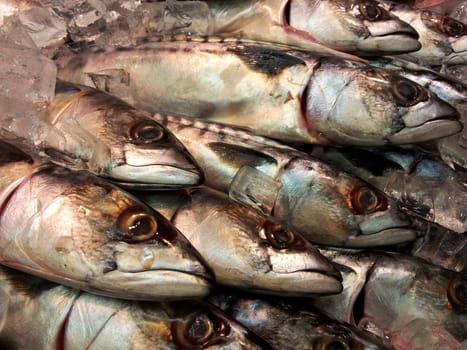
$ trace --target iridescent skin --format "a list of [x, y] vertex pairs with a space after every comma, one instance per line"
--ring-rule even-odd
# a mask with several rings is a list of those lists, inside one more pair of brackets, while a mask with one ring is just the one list
[[2, 157], [0, 185], [0, 244], [1, 248], [0, 263], [68, 286], [104, 295], [128, 299], [165, 300], [204, 296], [209, 292], [212, 276], [200, 255], [177, 229], [159, 214], [125, 191], [87, 172], [76, 172], [49, 164], [40, 165], [32, 162], [29, 157], [19, 158], [6, 147], [1, 147]]
[[152, 349], [157, 350], [232, 349], [271, 349], [267, 344], [217, 309], [207, 304], [195, 301], [171, 303], [130, 301], [109, 298], [82, 292], [13, 270], [0, 266], [0, 294], [2, 298], [0, 314], [5, 324], [0, 330], [0, 346], [5, 349], [61, 349], [65, 350], [78, 349]]
[[239, 42], [203, 42], [191, 41], [166, 41], [148, 44], [129, 49], [106, 52], [84, 53], [80, 56], [72, 57], [68, 63], [61, 62], [58, 75], [63, 79], [98, 87], [123, 98], [128, 102], [152, 112], [209, 119], [214, 121], [248, 127], [257, 134], [285, 141], [339, 145], [375, 145], [417, 143], [453, 134], [461, 130], [458, 113], [455, 109], [419, 85], [392, 72], [352, 61], [325, 57], [282, 49], [268, 45], [250, 45]]

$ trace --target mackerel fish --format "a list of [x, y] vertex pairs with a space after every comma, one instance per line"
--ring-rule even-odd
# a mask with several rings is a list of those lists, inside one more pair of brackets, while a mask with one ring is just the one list
[[258, 134], [285, 141], [294, 142], [341, 145], [375, 145], [417, 143], [450, 135], [461, 130], [458, 111], [421, 86], [392, 72], [356, 62], [341, 59], [315, 56], [301, 52], [278, 50], [268, 45], [248, 45], [236, 42], [202, 42], [192, 41], [165, 41], [146, 44], [137, 47], [103, 52], [90, 52], [64, 58], [59, 63], [58, 75], [61, 79], [96, 87], [124, 99], [129, 103], [154, 113], [164, 113], [189, 117], [197, 117], [247, 127]]

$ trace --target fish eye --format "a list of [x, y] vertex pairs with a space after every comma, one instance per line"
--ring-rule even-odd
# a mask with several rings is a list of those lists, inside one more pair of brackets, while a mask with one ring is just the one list
[[449, 285], [447, 293], [448, 299], [453, 308], [458, 311], [463, 312], [467, 312], [467, 280], [465, 277], [455, 276], [451, 281]]
[[455, 37], [459, 37], [466, 34], [466, 26], [461, 22], [449, 17], [444, 17], [441, 23], [440, 28], [442, 32], [450, 36]]
[[376, 3], [368, 1], [364, 1], [359, 3], [359, 11], [363, 17], [367, 20], [371, 21], [375, 21], [379, 19], [383, 16], [384, 12], [382, 8], [377, 5]]
[[165, 134], [164, 129], [160, 125], [155, 122], [149, 121], [144, 121], [134, 125], [130, 130], [130, 139], [135, 143], [139, 144], [143, 144], [155, 142], [159, 141], [164, 138]]
[[380, 193], [366, 186], [357, 186], [351, 193], [351, 204], [353, 209], [359, 214], [368, 214], [372, 213], [376, 211], [386, 210], [388, 205], [386, 197]]
[[335, 339], [328, 337], [320, 337], [313, 345], [313, 350], [350, 350], [350, 349], [348, 344], [341, 340]]
[[284, 249], [305, 249], [306, 243], [303, 239], [292, 232], [293, 231], [288, 230], [281, 225], [274, 223], [270, 221], [266, 221], [263, 227], [267, 240], [272, 247], [279, 250]]
[[223, 339], [230, 333], [230, 327], [227, 322], [218, 318], [212, 314], [202, 313], [199, 312], [189, 315], [187, 321], [179, 320], [172, 323], [172, 334], [175, 342], [181, 349], [200, 349], [211, 345], [220, 343], [224, 341]]
[[128, 243], [137, 243], [149, 240], [158, 235], [158, 223], [155, 217], [143, 210], [134, 209], [130, 209], [121, 214], [118, 220], [118, 229], [123, 235], [122, 240]]
[[422, 101], [426, 101], [428, 98], [428, 94], [426, 90], [418, 84], [407, 79], [396, 79], [392, 84], [392, 89], [393, 95], [399, 105], [406, 107], [412, 106]]

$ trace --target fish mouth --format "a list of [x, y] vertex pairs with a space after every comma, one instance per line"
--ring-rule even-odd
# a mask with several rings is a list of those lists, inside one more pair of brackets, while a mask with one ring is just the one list
[[252, 290], [263, 293], [274, 294], [278, 294], [290, 296], [303, 296], [311, 294], [337, 294], [341, 292], [343, 288], [342, 283], [342, 277], [339, 272], [338, 276], [320, 271], [304, 269], [290, 272], [279, 272], [271, 271], [261, 276], [255, 276], [254, 283]]
[[357, 43], [357, 48], [360, 50], [366, 50], [365, 54], [371, 55], [369, 54], [391, 53], [395, 54], [400, 53], [405, 53], [417, 51], [421, 48], [421, 44], [418, 40], [418, 36], [410, 32], [395, 32], [376, 36], [371, 36], [362, 40]]
[[413, 127], [406, 127], [394, 134], [387, 137], [388, 143], [397, 144], [419, 143], [439, 138], [452, 135], [461, 131], [463, 127], [461, 123], [456, 118], [438, 118], [426, 122], [420, 125]]
[[[97, 280], [90, 284], [93, 292], [108, 296], [132, 300], [165, 301], [204, 297], [210, 293], [213, 285], [211, 276], [200, 272], [189, 272], [171, 269], [160, 269], [138, 272], [127, 272], [118, 270], [114, 270], [106, 273]], [[117, 285], [121, 287], [116, 288]]]
[[195, 166], [181, 166], [177, 164], [158, 164], [135, 166], [128, 164], [123, 164], [109, 170], [107, 175], [114, 182], [123, 187], [149, 189], [172, 189], [198, 186], [202, 184], [204, 179], [203, 175], [200, 169]]
[[413, 229], [403, 228], [391, 228], [379, 231], [374, 233], [368, 234], [362, 234], [354, 237], [350, 237], [345, 243], [345, 247], [358, 248], [373, 247], [384, 246], [403, 243], [414, 241], [417, 236], [417, 232]]

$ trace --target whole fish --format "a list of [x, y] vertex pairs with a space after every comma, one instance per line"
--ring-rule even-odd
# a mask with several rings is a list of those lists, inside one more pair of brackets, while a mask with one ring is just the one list
[[217, 283], [247, 290], [279, 295], [299, 295], [337, 293], [341, 291], [340, 276], [332, 265], [318, 253], [317, 249], [313, 247], [304, 238], [242, 205], [229, 199], [225, 194], [205, 188], [191, 191], [187, 196], [180, 193], [153, 193], [143, 194], [139, 197], [171, 221], [189, 240], [212, 268]]
[[61, 61], [58, 74], [62, 79], [97, 87], [122, 98], [132, 104], [149, 111], [192, 117], [200, 117], [216, 121], [248, 127], [258, 134], [287, 141], [310, 143], [347, 145], [371, 145], [416, 143], [453, 134], [461, 130], [456, 110], [419, 85], [394, 73], [357, 62], [315, 56], [301, 52], [277, 50], [269, 45], [251, 45], [235, 42], [200, 42], [192, 40], [156, 42], [126, 49], [89, 53], [67, 58], [69, 62]]
[[412, 322], [416, 320], [429, 321], [448, 332], [460, 343], [467, 338], [467, 301], [466, 296], [467, 280], [465, 275], [444, 269], [424, 262], [418, 259], [408, 257], [398, 254], [392, 254], [380, 252], [348, 252], [328, 250], [321, 252], [339, 266], [344, 279], [344, 289], [341, 294], [334, 296], [313, 297], [312, 304], [330, 317], [356, 325], [381, 337], [391, 343], [393, 334], [403, 331]]
[[255, 296], [222, 290], [208, 296], [208, 300], [226, 312], [232, 317], [270, 343], [275, 349], [288, 350], [331, 349], [388, 349], [376, 337], [353, 326], [333, 320], [325, 316], [300, 300], [296, 301], [274, 298], [268, 298], [264, 296]]
[[259, 1], [243, 0], [239, 1], [207, 0], [213, 21], [212, 33], [216, 35], [240, 36], [250, 39], [292, 45], [308, 51], [319, 51], [314, 47], [319, 43], [337, 50], [357, 54], [378, 55], [386, 53], [405, 52], [414, 51], [420, 49], [420, 44], [417, 40], [418, 35], [412, 27], [382, 8], [378, 2], [372, 0], [360, 1], [328, 0], [265, 0]]
[[467, 231], [467, 178], [461, 172], [457, 172], [441, 162], [415, 150], [393, 148], [355, 149], [320, 148], [312, 151], [313, 155], [331, 164], [340, 170], [348, 172], [371, 184], [392, 198], [396, 199], [400, 208], [409, 213], [438, 224], [455, 232], [462, 233]]
[[[232, 197], [274, 218], [293, 231], [301, 234], [311, 242], [332, 245], [362, 247], [387, 245], [410, 241], [416, 237], [416, 233], [410, 226], [410, 221], [397, 209], [395, 202], [368, 184], [304, 153], [279, 143], [255, 135], [242, 129], [206, 121], [186, 118], [155, 115], [154, 118], [174, 133], [185, 145], [201, 167], [205, 175], [205, 184], [226, 193], [230, 193]], [[240, 173], [247, 174], [243, 178]]]
[[125, 187], [164, 188], [176, 188], [199, 185], [202, 180], [202, 174], [184, 147], [170, 132], [150, 118], [147, 113], [134, 108], [117, 98], [92, 88], [61, 82], [57, 82], [55, 97], [48, 107], [47, 122], [64, 137], [46, 139], [44, 152], [52, 162], [74, 169], [86, 169], [98, 175], [109, 178]]
[[438, 66], [444, 64], [463, 64], [467, 63], [467, 26], [466, 24], [451, 17], [427, 10], [422, 10], [411, 7], [407, 5], [386, 0], [378, 0], [385, 9], [409, 24], [418, 32], [421, 45], [420, 50], [402, 55], [402, 57], [407, 58], [423, 65], [434, 66]]
[[190, 350], [213, 349], [272, 349], [269, 345], [216, 308], [206, 303], [191, 301], [172, 303], [128, 301], [104, 297], [82, 292], [13, 270], [0, 266], [1, 314], [4, 322], [0, 332], [0, 346], [4, 349], [41, 349], [45, 350], [60, 349], [152, 349], [156, 350], [183, 349]]
[[17, 150], [5, 146], [1, 148], [0, 187], [0, 263], [65, 285], [105, 295], [128, 299], [164, 300], [203, 296], [209, 292], [212, 278], [211, 272], [199, 254], [181, 233], [160, 214], [148, 207], [131, 195], [106, 181], [86, 172], [75, 172], [53, 165], [32, 163], [29, 156], [18, 154]]
[[370, 64], [390, 69], [396, 70], [398, 74], [416, 82], [434, 93], [443, 100], [449, 103], [459, 111], [460, 115], [459, 121], [463, 124], [463, 130], [456, 134], [431, 141], [426, 144], [422, 145], [425, 149], [437, 152], [444, 162], [453, 168], [460, 167], [467, 170], [467, 128], [465, 127], [467, 124], [467, 86], [459, 80], [452, 78], [416, 64], [391, 57], [390, 59], [387, 58], [372, 60]]

